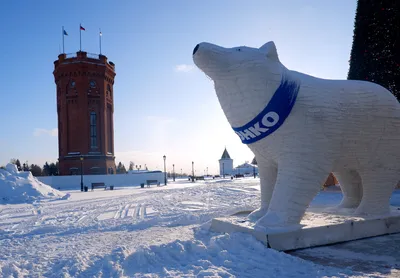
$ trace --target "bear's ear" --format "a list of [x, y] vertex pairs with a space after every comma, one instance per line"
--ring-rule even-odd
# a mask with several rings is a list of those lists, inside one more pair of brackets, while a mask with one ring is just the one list
[[267, 57], [278, 61], [278, 56], [276, 47], [273, 41], [271, 41], [264, 44], [264, 45], [259, 48]]

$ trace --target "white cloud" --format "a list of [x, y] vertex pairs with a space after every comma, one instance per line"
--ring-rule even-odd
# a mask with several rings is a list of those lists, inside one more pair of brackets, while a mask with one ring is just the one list
[[195, 68], [194, 65], [182, 64], [180, 64], [175, 66], [175, 71], [178, 72], [189, 72], [193, 70]]
[[53, 136], [58, 136], [58, 130], [57, 128], [46, 130], [48, 129], [39, 128], [35, 128], [34, 133], [33, 131], [33, 135], [37, 137], [40, 136], [44, 135]]

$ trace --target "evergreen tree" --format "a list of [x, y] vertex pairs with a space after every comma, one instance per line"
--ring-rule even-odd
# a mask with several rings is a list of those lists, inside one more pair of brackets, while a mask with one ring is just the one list
[[127, 172], [125, 167], [124, 164], [123, 164], [120, 162], [119, 162], [116, 170], [117, 172], [117, 174], [125, 174]]
[[20, 159], [17, 159], [15, 164], [16, 164], [17, 167], [20, 172], [22, 169], [21, 164], [19, 160]]
[[31, 164], [30, 169], [31, 172], [33, 176], [40, 176], [42, 175], [42, 171], [41, 167], [35, 164]]
[[134, 163], [131, 161], [130, 160], [129, 169], [131, 172], [134, 168]]
[[30, 171], [29, 165], [27, 160], [23, 165], [22, 168], [23, 171]]
[[43, 167], [42, 175], [45, 176], [49, 176], [50, 174], [50, 166], [47, 161]]
[[57, 176], [58, 174], [58, 168], [55, 163], [51, 163], [49, 166], [49, 175], [53, 176]]
[[347, 79], [371, 81], [381, 85], [393, 93], [400, 102], [400, 1], [396, 0], [358, 0], [354, 28], [353, 43], [351, 52], [349, 73]]

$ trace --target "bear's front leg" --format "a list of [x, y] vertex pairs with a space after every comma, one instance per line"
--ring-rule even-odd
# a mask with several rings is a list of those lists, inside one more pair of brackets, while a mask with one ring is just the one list
[[272, 195], [276, 180], [277, 176], [277, 168], [275, 164], [271, 161], [258, 161], [258, 165], [260, 181], [261, 207], [257, 209], [252, 212], [248, 217], [251, 221], [255, 221], [264, 216], [267, 212]]
[[299, 224], [308, 206], [319, 191], [321, 186], [328, 176], [330, 171], [330, 166], [324, 157], [294, 157], [290, 159], [285, 159], [282, 164], [279, 160], [279, 169], [274, 189], [267, 214], [256, 222], [256, 227], [263, 229], [270, 227], [297, 227]]

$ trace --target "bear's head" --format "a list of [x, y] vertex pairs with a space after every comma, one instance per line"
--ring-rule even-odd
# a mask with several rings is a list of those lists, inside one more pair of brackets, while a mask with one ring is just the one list
[[254, 117], [258, 113], [263, 110], [277, 88], [279, 87], [285, 68], [279, 61], [275, 45], [272, 40], [259, 48], [243, 47], [226, 48], [204, 42], [197, 45], [193, 51], [193, 58], [195, 65], [214, 81], [215, 90], [221, 106], [231, 126], [240, 126], [246, 123]]
[[245, 75], [253, 75], [259, 73], [265, 76], [268, 72], [274, 74], [279, 73], [281, 65], [279, 61], [277, 51], [274, 42], [270, 41], [259, 48], [254, 48], [243, 46], [230, 48], [226, 48], [205, 42], [196, 45], [193, 51], [193, 60], [197, 67], [213, 80], [226, 79], [230, 77], [234, 78]]

